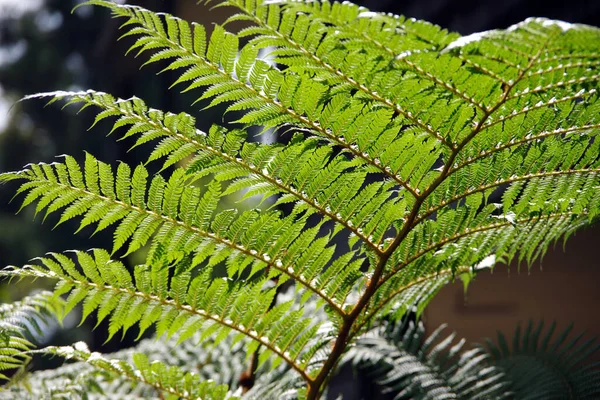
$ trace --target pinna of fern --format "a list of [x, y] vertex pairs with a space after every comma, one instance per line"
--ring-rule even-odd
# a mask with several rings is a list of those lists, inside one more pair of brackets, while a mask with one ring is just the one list
[[[217, 343], [214, 337], [207, 340], [202, 340], [202, 331], [198, 331], [187, 339], [176, 332], [169, 340], [143, 339], [134, 348], [126, 349], [110, 354], [103, 354], [88, 351], [86, 343], [77, 343], [71, 346], [52, 346], [31, 351], [32, 356], [59, 357], [69, 362], [55, 369], [36, 371], [22, 375], [2, 394], [10, 398], [29, 399], [49, 398], [66, 399], [93, 398], [97, 399], [170, 398], [197, 398], [216, 399], [234, 399], [242, 392], [238, 389], [234, 395], [225, 388], [235, 387], [245, 365], [247, 340], [235, 343], [231, 336]], [[272, 370], [268, 360], [265, 365], [258, 368], [256, 381], [251, 391], [246, 394], [245, 398], [280, 398], [285, 390], [289, 394], [302, 385], [300, 381], [284, 364]], [[314, 301], [306, 305], [317, 313], [312, 315], [319, 320], [327, 317], [317, 309]], [[295, 295], [288, 291], [281, 296], [287, 300]], [[179, 382], [180, 372], [185, 374], [185, 382]]]
[[575, 398], [580, 399], [596, 399], [600, 392], [600, 372], [597, 368], [597, 364], [590, 363], [599, 348], [595, 337], [581, 342], [584, 334], [580, 333], [570, 337], [573, 326], [569, 326], [555, 336], [556, 326], [554, 322], [545, 330], [543, 320], [536, 325], [530, 320], [526, 327], [517, 326], [511, 346], [503, 334], [499, 332], [496, 341], [488, 340], [480, 347], [490, 355], [492, 364], [505, 375], [511, 391], [515, 398], [530, 400]]
[[[113, 129], [136, 146], [155, 142], [147, 161], [163, 160], [161, 172], [152, 175], [144, 165], [117, 164], [116, 169], [87, 153], [83, 162], [66, 155], [61, 162], [30, 164], [20, 171], [0, 174], [0, 182], [24, 181], [17, 192], [24, 195], [23, 207], [36, 203], [36, 213], [60, 213], [59, 223], [79, 218], [81, 230], [95, 225], [96, 232], [114, 228], [113, 249], [51, 254], [23, 267], [9, 267], [1, 275], [57, 280], [55, 295], [66, 295], [66, 312], [82, 303], [84, 320], [96, 310], [98, 321], [108, 319], [110, 337], [138, 325], [140, 333], [154, 326], [159, 336], [179, 334], [182, 341], [201, 330], [201, 340], [248, 340], [247, 353], [272, 369], [286, 363], [305, 384], [297, 395], [317, 399], [346, 349], [379, 318], [392, 312], [397, 319], [419, 298], [421, 310], [440, 287], [458, 275], [472, 276], [479, 269], [517, 258], [529, 263], [542, 256], [550, 244], [595, 221], [600, 209], [599, 183], [600, 105], [595, 87], [599, 75], [600, 31], [596, 28], [534, 18], [504, 30], [461, 37], [424, 22], [371, 12], [349, 3], [227, 0], [215, 4], [233, 7], [237, 13], [207, 36], [205, 28], [166, 14], [101, 0], [85, 3], [105, 7], [124, 20], [125, 37], [135, 37], [131, 50], [151, 54], [146, 65], [160, 61], [181, 74], [174, 84], [199, 93], [197, 99], [245, 113], [229, 128], [214, 126], [204, 133], [190, 114], [175, 114], [150, 108], [140, 98], [120, 99], [98, 91], [44, 93], [30, 96], [98, 109], [97, 121], [113, 118]], [[224, 196], [235, 193], [276, 199], [269, 210], [218, 210]], [[246, 140], [248, 127], [291, 128], [296, 131], [288, 145], [251, 143]], [[130, 272], [119, 259], [146, 247], [146, 261]], [[285, 282], [292, 282], [298, 296], [282, 302], [277, 295]], [[305, 310], [310, 299], [328, 316], [328, 321], [316, 320]], [[236, 19], [252, 23], [235, 34], [227, 29]], [[224, 264], [227, 276], [215, 276], [214, 267]], [[286, 215], [275, 206], [290, 203], [292, 211]], [[209, 176], [212, 182], [202, 187], [199, 179]]]

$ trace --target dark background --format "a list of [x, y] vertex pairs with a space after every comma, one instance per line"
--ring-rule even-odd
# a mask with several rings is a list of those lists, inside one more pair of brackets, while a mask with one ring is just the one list
[[[104, 10], [88, 7], [70, 13], [77, 0], [20, 0], [21, 5], [31, 6], [27, 12], [17, 12], [9, 5], [12, 1], [0, 0], [0, 92], [1, 104], [13, 107], [9, 114], [0, 106], [0, 131], [0, 171], [17, 170], [28, 162], [51, 161], [55, 155], [67, 153], [81, 159], [85, 149], [104, 161], [122, 160], [134, 165], [143, 160], [148, 148], [127, 152], [131, 142], [120, 142], [104, 137], [109, 127], [104, 123], [87, 132], [95, 113], [86, 110], [76, 117], [74, 107], [62, 112], [58, 106], [44, 108], [42, 101], [14, 103], [26, 94], [56, 90], [80, 90], [91, 88], [127, 98], [135, 95], [144, 99], [150, 106], [176, 112], [184, 111], [197, 115], [201, 105], [191, 108], [192, 98], [167, 89], [174, 78], [169, 74], [155, 75], [161, 69], [155, 65], [138, 70], [145, 57], [122, 56], [131, 41], [118, 42], [118, 23]], [[595, 289], [597, 263], [594, 247], [598, 242], [598, 230], [591, 229], [573, 239], [575, 251], [562, 255], [562, 249], [546, 256], [549, 274], [536, 274], [535, 280], [516, 278], [506, 279], [505, 272], [481, 279], [486, 293], [474, 292], [466, 304], [459, 288], [450, 287], [435, 301], [426, 315], [431, 326], [451, 319], [451, 327], [470, 339], [476, 340], [489, 334], [497, 324], [504, 326], [524, 315], [554, 317], [540, 311], [553, 302], [521, 297], [538, 291], [552, 300], [562, 292], [575, 288], [584, 298], [574, 299], [572, 295], [561, 296], [560, 307], [550, 306], [564, 320], [571, 318], [594, 334], [600, 333], [596, 309], [600, 301]], [[600, 26], [600, 0], [553, 1], [529, 0], [482, 1], [472, 0], [455, 1], [443, 0], [418, 1], [370, 0], [359, 3], [375, 11], [390, 12], [427, 20], [462, 34], [507, 27], [533, 15]], [[27, 209], [16, 215], [18, 201], [9, 204], [15, 185], [0, 186], [0, 265], [22, 264], [49, 251], [111, 246], [111, 235], [107, 232], [89, 238], [89, 232], [73, 236], [75, 225], [69, 224], [52, 229], [57, 219], [50, 217], [42, 225], [40, 215], [33, 221], [33, 210]], [[196, 1], [139, 0], [130, 2], [155, 10], [160, 10], [208, 25], [224, 19], [223, 10], [211, 13], [195, 5]], [[93, 332], [85, 326], [42, 340], [52, 340], [52, 344], [69, 344], [77, 340], [86, 340], [91, 348], [112, 351], [132, 343], [129, 334], [123, 342], [113, 340], [104, 345], [106, 330], [102, 326]], [[10, 283], [0, 287], [0, 301], [14, 301], [40, 286]], [[201, 113], [200, 128], [207, 128], [212, 122], [222, 122], [219, 110]], [[482, 306], [476, 302], [495, 290], [501, 298], [507, 294], [508, 287], [509, 299]], [[69, 328], [78, 321], [68, 319], [65, 324]], [[498, 311], [503, 319], [498, 322]]]

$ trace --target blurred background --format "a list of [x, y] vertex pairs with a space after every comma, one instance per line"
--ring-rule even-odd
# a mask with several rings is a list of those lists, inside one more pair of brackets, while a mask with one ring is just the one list
[[[155, 75], [161, 68], [155, 65], [139, 69], [145, 57], [123, 56], [131, 40], [118, 41], [118, 21], [112, 20], [106, 10], [85, 6], [70, 14], [78, 0], [0, 0], [0, 171], [15, 170], [30, 162], [51, 162], [55, 155], [67, 153], [81, 159], [87, 150], [103, 161], [123, 160], [134, 166], [144, 159], [148, 148], [127, 152], [133, 142], [118, 142], [105, 136], [110, 127], [100, 124], [88, 132], [95, 113], [87, 110], [75, 116], [76, 108], [45, 107], [42, 101], [16, 102], [26, 94], [56, 90], [80, 90], [91, 88], [127, 98], [136, 95], [153, 107], [176, 112], [184, 111], [197, 116], [202, 104], [190, 108], [193, 98], [168, 89], [174, 78], [169, 74]], [[450, 285], [438, 295], [425, 313], [426, 324], [434, 328], [444, 321], [461, 337], [473, 342], [494, 335], [497, 329], [511, 334], [516, 322], [530, 319], [558, 320], [560, 328], [574, 321], [577, 331], [584, 330], [593, 335], [600, 334], [599, 305], [600, 262], [596, 247], [600, 242], [600, 225], [577, 233], [566, 244], [566, 254], [560, 244], [548, 252], [543, 261], [532, 266], [497, 266], [494, 272], [479, 275], [465, 297], [461, 283]], [[427, 20], [464, 35], [483, 30], [507, 27], [530, 16], [540, 16], [600, 26], [600, 0], [551, 1], [547, 0], [372, 0], [358, 2], [375, 11], [391, 12]], [[66, 224], [53, 228], [57, 219], [50, 217], [43, 223], [39, 215], [35, 221], [30, 207], [17, 214], [18, 202], [9, 203], [15, 189], [13, 185], [0, 186], [0, 265], [22, 265], [32, 258], [47, 252], [112, 246], [109, 231], [89, 238], [89, 231], [73, 236], [74, 224]], [[65, 330], [58, 336], [59, 327], [48, 327], [49, 334], [40, 341], [55, 344], [68, 344], [84, 339], [93, 350], [112, 351], [131, 344], [134, 332], [121, 343], [117, 338], [105, 344], [106, 330], [103, 326], [94, 331], [88, 326], [72, 329], [79, 321], [76, 315], [65, 321]], [[140, 0], [130, 2], [154, 10], [160, 10], [207, 25], [224, 20], [230, 10], [225, 8], [209, 11], [192, 0]], [[29, 283], [0, 283], [0, 302], [14, 301], [43, 286], [43, 282]], [[201, 130], [223, 121], [219, 109], [202, 113], [198, 121]]]

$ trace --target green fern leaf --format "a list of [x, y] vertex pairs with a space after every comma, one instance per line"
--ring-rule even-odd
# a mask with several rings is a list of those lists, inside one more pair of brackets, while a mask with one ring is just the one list
[[[149, 326], [156, 325], [157, 336], [166, 335], [170, 337], [181, 329], [185, 332], [189, 323], [196, 330], [202, 327], [204, 339], [221, 332], [220, 340], [233, 331], [240, 333], [265, 347], [268, 354], [276, 354], [304, 377], [305, 373], [303, 365], [310, 360], [300, 362], [303, 346], [294, 346], [297, 341], [306, 342], [306, 337], [314, 333], [315, 325], [299, 311], [291, 313], [284, 324], [280, 320], [290, 309], [292, 302], [284, 303], [270, 310], [274, 289], [263, 289], [265, 281], [251, 282], [237, 282], [227, 279], [212, 279], [209, 271], [194, 278], [188, 273], [176, 275], [169, 279], [165, 268], [137, 267], [134, 280], [122, 263], [108, 259], [106, 251], [98, 250], [91, 256], [76, 250], [77, 257], [85, 263], [80, 272], [70, 258], [60, 254], [52, 254], [53, 258], [41, 258], [41, 265], [28, 265], [22, 268], [12, 267], [3, 271], [1, 275], [39, 278], [56, 279], [65, 286], [64, 293], [69, 292], [66, 309], [70, 310], [77, 304], [84, 302], [84, 318], [97, 309], [97, 323], [109, 317], [109, 338], [119, 331], [127, 329], [137, 323], [140, 328], [140, 336]], [[205, 321], [199, 327], [195, 322], [194, 317], [199, 317]], [[102, 282], [101, 275], [110, 279]], [[91, 272], [91, 279], [83, 274]], [[52, 270], [45, 265], [55, 265]], [[145, 278], [148, 273], [151, 283]]]
[[497, 369], [489, 367], [489, 357], [480, 348], [460, 353], [465, 341], [463, 340], [453, 345], [454, 334], [441, 340], [440, 335], [445, 326], [440, 326], [426, 338], [424, 325], [409, 323], [379, 329], [359, 340], [356, 347], [349, 352], [346, 361], [356, 366], [367, 374], [381, 389], [382, 393], [391, 394], [397, 399], [508, 399], [511, 393], [503, 379], [503, 373]]

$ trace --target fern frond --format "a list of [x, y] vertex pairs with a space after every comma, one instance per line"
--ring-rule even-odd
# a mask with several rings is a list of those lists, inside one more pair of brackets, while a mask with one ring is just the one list
[[497, 344], [487, 339], [485, 347], [481, 345], [481, 349], [489, 354], [493, 366], [504, 373], [515, 398], [527, 400], [542, 399], [563, 399], [567, 398], [590, 399], [597, 398], [600, 394], [599, 386], [600, 378], [600, 372], [592, 365], [581, 365], [583, 361], [598, 351], [598, 346], [595, 342], [595, 337], [580, 344], [581, 334], [568, 339], [572, 329], [572, 325], [553, 338], [556, 324], [552, 323], [548, 329], [544, 330], [544, 325], [542, 321], [535, 326], [531, 320], [523, 331], [519, 325], [516, 330], [511, 347], [502, 333], [498, 333]]
[[[187, 68], [177, 83], [191, 82], [186, 90], [206, 88], [202, 98], [214, 98], [210, 105], [233, 101], [228, 110], [249, 110], [239, 121], [247, 125], [260, 125], [266, 127], [275, 127], [287, 124], [294, 124], [340, 147], [358, 159], [369, 169], [389, 176], [415, 196], [415, 189], [399, 175], [393, 172], [391, 167], [369, 152], [361, 143], [370, 143], [374, 137], [384, 133], [391, 134], [394, 128], [390, 122], [391, 110], [370, 114], [368, 109], [347, 130], [348, 119], [353, 113], [346, 112], [345, 120], [341, 114], [348, 96], [341, 93], [336, 102], [331, 97], [335, 92], [325, 97], [327, 87], [306, 75], [286, 74], [258, 58], [252, 66], [238, 67], [236, 63], [243, 63], [252, 60], [252, 56], [235, 58], [239, 47], [237, 36], [227, 32], [220, 25], [216, 27], [207, 45], [203, 28], [195, 24], [193, 34], [187, 23], [169, 15], [158, 15], [140, 7], [115, 4], [107, 1], [95, 0], [87, 3], [109, 7], [116, 16], [129, 18], [125, 25], [140, 25], [124, 35], [142, 35], [132, 47], [141, 51], [163, 49], [150, 58], [148, 62], [176, 58], [167, 69]], [[180, 24], [179, 37], [172, 37], [165, 33], [164, 27], [155, 30], [154, 24], [160, 22], [163, 16], [168, 26]], [[239, 49], [240, 54], [258, 51], [250, 49], [255, 46], [250, 43]], [[311, 93], [310, 99], [301, 102], [296, 100], [307, 93]], [[247, 76], [237, 76], [238, 71], [249, 71]], [[330, 123], [322, 124], [328, 120], [324, 113], [330, 114]], [[325, 110], [327, 104], [333, 105], [335, 109]], [[354, 108], [363, 108], [358, 100]], [[359, 133], [364, 133], [360, 138], [354, 137]], [[331, 102], [325, 103], [327, 97], [331, 98]], [[412, 146], [418, 142], [415, 137]], [[380, 148], [386, 143], [379, 143]]]
[[581, 334], [568, 341], [572, 326], [561, 332], [553, 342], [552, 337], [556, 327], [554, 322], [545, 333], [543, 321], [536, 326], [530, 321], [524, 331], [518, 326], [510, 347], [505, 336], [499, 332], [497, 343], [487, 340], [486, 346], [477, 346], [473, 350], [463, 351], [464, 339], [453, 346], [454, 334], [444, 340], [439, 337], [444, 325], [435, 330], [428, 338], [424, 337], [423, 324], [399, 324], [373, 330], [361, 337], [347, 355], [346, 362], [351, 362], [381, 387], [382, 392], [395, 395], [395, 399], [411, 398], [422, 399], [454, 398], [459, 399], [557, 399], [571, 398], [592, 399], [597, 397], [599, 373], [595, 366], [585, 366], [580, 363], [599, 350], [594, 338], [579, 344]]
[[25, 335], [43, 335], [42, 324], [55, 316], [60, 316], [63, 314], [64, 302], [49, 292], [44, 291], [39, 293], [25, 297], [18, 301], [0, 305], [0, 330], [4, 332], [20, 332]]
[[[297, 201], [296, 213], [305, 210], [311, 213], [317, 213], [336, 222], [376, 250], [378, 246], [362, 231], [378, 207], [382, 207], [391, 195], [391, 185], [372, 184], [367, 190], [361, 190], [349, 201], [365, 177], [361, 173], [347, 179], [343, 176], [344, 172], [356, 167], [355, 163], [349, 162], [343, 155], [331, 156], [331, 148], [319, 146], [315, 140], [304, 141], [294, 140], [289, 146], [257, 144], [245, 141], [245, 131], [229, 131], [215, 125], [208, 134], [196, 129], [194, 117], [184, 113], [174, 114], [151, 109], [139, 98], [117, 99], [108, 94], [89, 90], [84, 92], [66, 92], [62, 91], [29, 95], [23, 99], [50, 98], [50, 104], [62, 99], [67, 99], [67, 104], [82, 104], [82, 108], [95, 106], [101, 109], [94, 124], [108, 117], [117, 117], [113, 130], [127, 125], [128, 129], [121, 137], [139, 136], [133, 147], [152, 141], [161, 139], [147, 161], [166, 158], [162, 169], [179, 163], [193, 155], [186, 172], [196, 178], [212, 174], [217, 181], [225, 182], [235, 180], [224, 190], [223, 194], [246, 191], [245, 197], [260, 195], [264, 198], [279, 194], [284, 195], [279, 202]], [[349, 224], [347, 217], [356, 213], [360, 217]], [[352, 191], [341, 189], [353, 181]], [[347, 196], [334, 196], [340, 191]]]
[[[483, 267], [492, 267], [498, 259], [507, 263], [517, 255], [528, 262], [542, 255], [551, 243], [581, 227], [589, 222], [587, 214], [573, 215], [558, 213], [554, 214], [514, 219], [510, 216], [495, 216], [502, 221], [471, 229], [464, 224], [461, 232], [419, 250], [419, 243], [434, 242], [438, 230], [426, 228], [435, 226], [435, 222], [418, 227], [407, 236], [406, 248], [402, 243], [398, 248], [399, 254], [406, 254], [407, 259], [384, 273], [376, 285], [377, 290], [366, 309], [370, 315], [358, 317], [358, 322], [350, 332], [358, 335], [382, 311], [394, 311], [395, 300], [406, 308], [406, 300], [416, 300], [420, 294], [424, 297], [423, 306], [427, 304], [427, 300], [444, 284], [457, 274], [465, 273], [470, 274]], [[445, 229], [440, 225], [441, 232]], [[389, 259], [394, 260], [394, 255]]]
[[[408, 49], [418, 53], [424, 45], [423, 36], [428, 36], [436, 30], [434, 25], [416, 21], [412, 25], [419, 28], [397, 34], [403, 27], [403, 21], [399, 18], [385, 17], [379, 14], [373, 17], [364, 9], [352, 4], [342, 4], [334, 3], [335, 10], [326, 12], [329, 17], [338, 13], [360, 22], [374, 21], [373, 31], [385, 30], [387, 36], [395, 36], [396, 42], [403, 41], [404, 50], [395, 52], [389, 48], [388, 60], [381, 60], [381, 54], [371, 54], [365, 51], [366, 47], [352, 43], [331, 18], [314, 18], [314, 11], [321, 7], [329, 8], [329, 3], [325, 2], [318, 5], [302, 4], [290, 2], [287, 7], [282, 9], [272, 2], [267, 2], [268, 6], [235, 0], [223, 2], [241, 10], [245, 17], [235, 16], [231, 20], [246, 19], [259, 26], [243, 30], [241, 36], [256, 35], [252, 42], [263, 48], [275, 47], [271, 54], [275, 56], [275, 61], [287, 66], [300, 73], [309, 72], [332, 87], [334, 93], [358, 91], [361, 98], [385, 107], [423, 129], [444, 144], [449, 145], [443, 136], [414, 115], [416, 109], [397, 103], [393, 97], [386, 97], [393, 93], [395, 84], [401, 76], [400, 71], [386, 68], [396, 60], [397, 55]], [[450, 83], [442, 81], [434, 75], [413, 65], [413, 70], [423, 78], [430, 80], [476, 107], [481, 107], [475, 100], [455, 87]], [[437, 37], [442, 37], [448, 44], [455, 35], [442, 35], [437, 27]], [[414, 35], [416, 31], [424, 32], [420, 35]], [[430, 47], [426, 50], [435, 50], [436, 46]], [[383, 25], [382, 20], [388, 19]]]
[[[118, 223], [114, 235], [113, 254], [128, 242], [127, 253], [132, 253], [150, 242], [149, 263], [178, 260], [190, 253], [193, 257], [191, 268], [205, 261], [211, 266], [225, 260], [230, 277], [250, 271], [251, 276], [259, 271], [270, 271], [269, 277], [285, 275], [319, 296], [337, 312], [343, 313], [339, 304], [328, 295], [328, 291], [341, 289], [346, 294], [353, 282], [331, 288], [330, 282], [313, 283], [304, 273], [305, 265], [296, 266], [297, 257], [308, 253], [305, 249], [315, 237], [322, 222], [308, 234], [301, 234], [307, 217], [292, 215], [284, 218], [276, 211], [263, 212], [247, 211], [239, 214], [231, 210], [215, 213], [221, 191], [218, 183], [212, 183], [202, 196], [199, 189], [189, 184], [184, 169], [176, 170], [167, 183], [160, 175], [154, 176], [147, 190], [144, 180], [135, 180], [136, 176], [148, 176], [144, 166], [136, 167], [130, 179], [130, 167], [121, 163], [115, 176], [110, 167], [87, 154], [83, 172], [72, 157], [66, 156], [66, 163], [32, 164], [21, 172], [0, 174], [0, 181], [24, 179], [29, 182], [22, 185], [18, 192], [29, 191], [21, 206], [37, 201], [36, 213], [46, 208], [46, 216], [64, 207], [59, 223], [81, 215], [80, 230], [91, 224], [97, 224], [96, 232]], [[84, 183], [80, 178], [84, 175], [92, 180]], [[357, 279], [356, 269], [349, 269], [350, 273]], [[311, 277], [321, 271], [311, 270]]]
[[289, 0], [273, 1], [267, 0], [262, 4], [281, 4], [286, 8], [307, 14], [314, 20], [319, 20], [326, 24], [323, 28], [327, 29], [332, 26], [338, 29], [337, 35], [346, 42], [349, 47], [366, 51], [390, 53], [396, 55], [409, 51], [426, 52], [440, 50], [459, 37], [456, 33], [449, 32], [435, 25], [428, 22], [405, 17], [371, 11], [364, 7], [347, 2], [328, 1], [312, 2]]
[[227, 386], [216, 384], [210, 381], [204, 381], [196, 374], [187, 372], [176, 366], [169, 366], [159, 361], [150, 361], [144, 354], [140, 353], [133, 354], [133, 363], [116, 359], [107, 359], [97, 352], [90, 352], [85, 343], [79, 342], [72, 346], [50, 347], [35, 351], [44, 355], [59, 356], [69, 360], [81, 361], [91, 365], [94, 369], [104, 371], [112, 375], [150, 386], [164, 394], [159, 398], [176, 399], [208, 399], [212, 400], [239, 399], [238, 397], [230, 396]]
[[[154, 338], [141, 340], [135, 347], [108, 354], [92, 353], [92, 356], [110, 360], [112, 366], [119, 367], [122, 362], [130, 366], [135, 364], [134, 357], [143, 357], [164, 365], [173, 366], [193, 375], [193, 379], [208, 382], [216, 387], [235, 387], [242, 372], [245, 355], [244, 348], [248, 341], [243, 340], [234, 344], [230, 337], [217, 344], [210, 340], [198, 344], [202, 332], [196, 332], [190, 340], [180, 341], [177, 333], [166, 342]], [[76, 399], [88, 397], [99, 399], [119, 399], [160, 398], [163, 393], [156, 386], [143, 384], [139, 381], [140, 375], [132, 379], [122, 372], [127, 370], [109, 370], [95, 367], [91, 362], [77, 361], [64, 364], [55, 369], [35, 371], [21, 376], [6, 389], [6, 395], [11, 395], [15, 398], [36, 400], [42, 398], [55, 398]], [[171, 380], [170, 384], [181, 384], [176, 380]], [[69, 351], [70, 356], [74, 355], [76, 351]], [[78, 351], [86, 348], [81, 344]], [[48, 354], [42, 349], [41, 354]]]
[[[71, 259], [61, 254], [39, 259], [40, 264], [27, 265], [21, 268], [13, 267], [4, 270], [0, 275], [52, 279], [59, 280], [54, 294], [68, 294], [65, 307], [67, 312], [78, 304], [83, 303], [82, 321], [96, 310], [98, 323], [109, 317], [109, 339], [119, 331], [125, 332], [134, 325], [139, 325], [140, 335], [154, 325], [158, 336], [165, 334], [168, 338], [179, 331], [179, 340], [189, 339], [198, 329], [203, 331], [201, 341], [216, 335], [216, 344], [231, 333], [236, 335], [236, 341], [244, 337], [252, 339], [255, 344], [249, 346], [249, 353], [262, 344], [261, 359], [263, 363], [270, 354], [276, 354], [302, 376], [308, 378], [304, 369], [309, 360], [303, 358], [304, 347], [318, 327], [300, 310], [291, 312], [292, 302], [279, 304], [272, 308], [274, 289], [263, 289], [263, 283], [237, 282], [226, 279], [212, 279], [209, 271], [192, 278], [190, 273], [182, 273], [171, 278], [166, 277], [164, 268], [137, 266], [132, 277], [122, 263], [110, 259], [106, 251], [95, 249], [92, 255], [78, 251], [74, 252], [81, 266], [80, 272]], [[279, 364], [273, 363], [272, 369]]]
[[[443, 219], [438, 223], [423, 224], [409, 235], [409, 239], [415, 247], [410, 250], [403, 245], [399, 246], [397, 258], [393, 258], [395, 266], [382, 278], [382, 284], [399, 272], [409, 268], [406, 272], [409, 276], [421, 267], [428, 271], [435, 271], [445, 266], [454, 269], [466, 265], [476, 265], [491, 255], [498, 261], [508, 262], [518, 255], [520, 261], [524, 259], [529, 263], [542, 255], [551, 244], [560, 238], [569, 235], [576, 229], [589, 222], [588, 213], [576, 214], [570, 212], [535, 215], [515, 219], [514, 215], [495, 215], [491, 214], [495, 206], [491, 205], [486, 212], [490, 223], [484, 226], [475, 218], [472, 222], [467, 214], [452, 213], [448, 218], [454, 219], [454, 224], [444, 224], [449, 221]], [[461, 230], [457, 232], [449, 232], [448, 227], [456, 226]], [[449, 236], [437, 236], [441, 233]], [[406, 259], [401, 258], [404, 253]]]
[[[55, 315], [59, 316], [63, 315], [64, 302], [49, 292], [40, 292], [40, 293], [26, 297], [19, 301], [0, 305], [0, 371], [4, 371], [16, 369], [23, 370], [30, 359], [29, 351], [35, 347], [30, 340], [32, 335], [42, 335], [42, 325]], [[5, 374], [0, 373], [0, 379], [9, 379]]]

